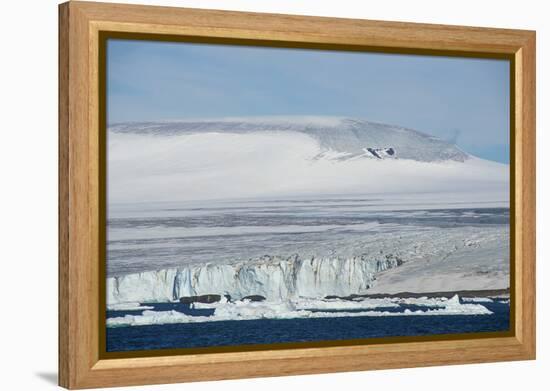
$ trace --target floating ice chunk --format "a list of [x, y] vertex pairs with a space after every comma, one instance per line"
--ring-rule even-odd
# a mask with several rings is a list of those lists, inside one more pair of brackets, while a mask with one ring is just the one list
[[486, 297], [471, 297], [469, 298], [463, 298], [461, 299], [465, 302], [480, 303], [491, 303], [494, 301], [490, 298]]
[[[343, 301], [306, 300], [295, 302], [290, 301], [280, 302], [257, 302], [241, 301], [209, 304], [210, 308], [215, 308], [214, 314], [210, 316], [191, 316], [175, 311], [146, 311], [141, 315], [128, 315], [121, 317], [107, 319], [107, 327], [135, 326], [158, 324], [205, 322], [227, 321], [234, 320], [279, 319], [314, 318], [357, 317], [412, 316], [457, 315], [489, 315], [493, 313], [481, 304], [461, 304], [459, 298], [456, 296], [450, 299], [438, 299], [440, 303], [445, 302], [439, 308], [413, 311], [406, 309], [402, 312], [376, 311], [377, 310], [360, 311], [369, 308], [385, 307], [389, 303], [397, 305], [392, 299], [382, 299], [373, 307], [374, 303], [367, 300], [363, 302], [349, 301]], [[312, 308], [304, 309], [306, 305], [311, 307], [317, 305], [317, 310]], [[344, 309], [344, 311], [333, 311], [339, 309]], [[322, 309], [333, 310], [328, 312]], [[355, 309], [355, 312], [348, 312]], [[328, 307], [329, 303], [332, 307]]]
[[142, 315], [127, 315], [123, 317], [109, 318], [107, 320], [107, 327], [136, 326], [159, 324], [184, 323], [197, 322], [205, 322], [210, 321], [209, 317], [191, 316], [172, 310], [170, 311], [144, 311]]
[[297, 309], [316, 310], [328, 309], [331, 310], [350, 310], [383, 308], [396, 307], [400, 307], [394, 300], [387, 298], [376, 299], [368, 298], [358, 298], [355, 300], [343, 300], [333, 299], [329, 300], [325, 299], [314, 299], [302, 298], [294, 301], [295, 305]]
[[204, 303], [196, 302], [191, 304], [191, 308], [196, 309], [212, 309], [217, 308], [228, 303], [229, 302], [227, 298], [228, 297], [222, 296], [221, 297], [220, 301], [212, 303]]
[[264, 302], [237, 301], [226, 305], [220, 306], [215, 310], [214, 317], [223, 320], [254, 319], [260, 319], [264, 318], [269, 319], [276, 319], [297, 318], [304, 317], [305, 311], [296, 310], [296, 307], [289, 301], [280, 303]]
[[447, 304], [447, 306], [455, 306], [460, 305], [460, 298], [456, 293], [452, 298], [448, 299]]
[[140, 303], [134, 303], [130, 302], [128, 303], [124, 303], [112, 304], [107, 307], [108, 310], [117, 311], [123, 311], [142, 310], [150, 310], [155, 308], [153, 306], [149, 306], [143, 305]]

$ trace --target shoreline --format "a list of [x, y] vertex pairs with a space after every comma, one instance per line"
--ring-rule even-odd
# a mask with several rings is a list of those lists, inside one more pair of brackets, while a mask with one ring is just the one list
[[353, 300], [357, 298], [370, 298], [374, 299], [389, 298], [419, 298], [423, 297], [432, 298], [439, 298], [443, 297], [447, 298], [451, 298], [456, 295], [462, 298], [487, 297], [509, 297], [510, 293], [510, 288], [504, 288], [502, 289], [470, 290], [441, 291], [439, 292], [411, 292], [385, 293], [363, 294], [354, 294], [343, 297], [332, 295], [325, 296], [325, 299], [330, 299]]

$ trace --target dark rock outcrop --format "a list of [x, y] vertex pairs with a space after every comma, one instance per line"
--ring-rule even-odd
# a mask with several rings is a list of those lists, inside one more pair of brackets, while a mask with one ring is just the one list
[[208, 303], [206, 304], [218, 302], [221, 300], [221, 296], [217, 294], [205, 294], [207, 295], [192, 296], [188, 296], [182, 297], [179, 299], [180, 303], [184, 304], [201, 303]]
[[443, 297], [447, 298], [451, 298], [457, 294], [461, 298], [485, 297], [492, 298], [510, 294], [510, 288], [506, 288], [504, 289], [472, 290], [443, 291], [437, 292], [410, 292], [388, 293], [360, 294], [362, 295], [354, 294], [342, 297], [343, 296], [329, 295], [325, 296], [325, 299], [329, 300], [333, 299], [350, 300], [361, 298], [372, 298], [376, 299], [381, 298], [418, 298], [422, 297], [435, 298]]
[[259, 302], [264, 301], [267, 299], [263, 296], [259, 295], [252, 295], [244, 297], [243, 296], [242, 300], [248, 300], [252, 302]]

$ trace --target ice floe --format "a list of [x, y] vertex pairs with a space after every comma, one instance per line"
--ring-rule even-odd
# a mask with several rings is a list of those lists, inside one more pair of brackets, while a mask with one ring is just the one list
[[150, 310], [155, 308], [152, 306], [142, 305], [141, 303], [135, 302], [129, 302], [127, 303], [120, 303], [112, 304], [107, 307], [108, 310], [115, 311], [123, 311], [144, 310]]
[[[278, 319], [349, 317], [420, 316], [449, 315], [489, 315], [493, 313], [483, 305], [470, 303], [466, 304], [461, 303], [458, 295], [450, 299], [443, 298], [403, 299], [390, 298], [386, 299], [366, 299], [361, 301], [327, 300], [304, 300], [280, 302], [253, 302], [247, 301], [223, 302], [208, 304], [195, 303], [195, 308], [215, 308], [214, 314], [210, 316], [192, 316], [174, 310], [168, 311], [154, 311], [146, 310], [140, 315], [128, 315], [107, 319], [107, 327], [115, 327], [134, 326], [160, 324], [209, 322], [239, 320]], [[414, 305], [425, 304], [424, 308], [415, 310], [406, 308], [402, 311], [388, 311], [383, 309], [389, 307], [398, 307], [402, 304]]]

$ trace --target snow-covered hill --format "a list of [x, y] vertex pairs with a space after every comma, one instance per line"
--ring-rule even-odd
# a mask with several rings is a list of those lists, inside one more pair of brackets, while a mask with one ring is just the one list
[[501, 198], [508, 196], [509, 166], [476, 158], [445, 141], [413, 130], [355, 119], [324, 117], [285, 117], [192, 121], [133, 123], [116, 124], [109, 127], [108, 140], [108, 182], [109, 202], [183, 201], [228, 198], [272, 197], [344, 194], [416, 193], [420, 192], [466, 194], [474, 198]]
[[332, 117], [258, 117], [256, 118], [240, 118], [221, 120], [147, 122], [124, 123], [111, 126], [110, 131], [117, 133], [130, 133], [134, 134], [172, 136], [188, 134], [213, 133], [225, 133], [242, 134], [264, 132], [297, 132], [310, 136], [319, 143], [322, 152], [331, 151], [339, 153], [341, 158], [350, 158], [360, 156], [381, 158], [390, 157], [428, 162], [449, 160], [458, 161], [465, 161], [469, 156], [454, 145], [435, 137], [410, 129], [357, 119]]

